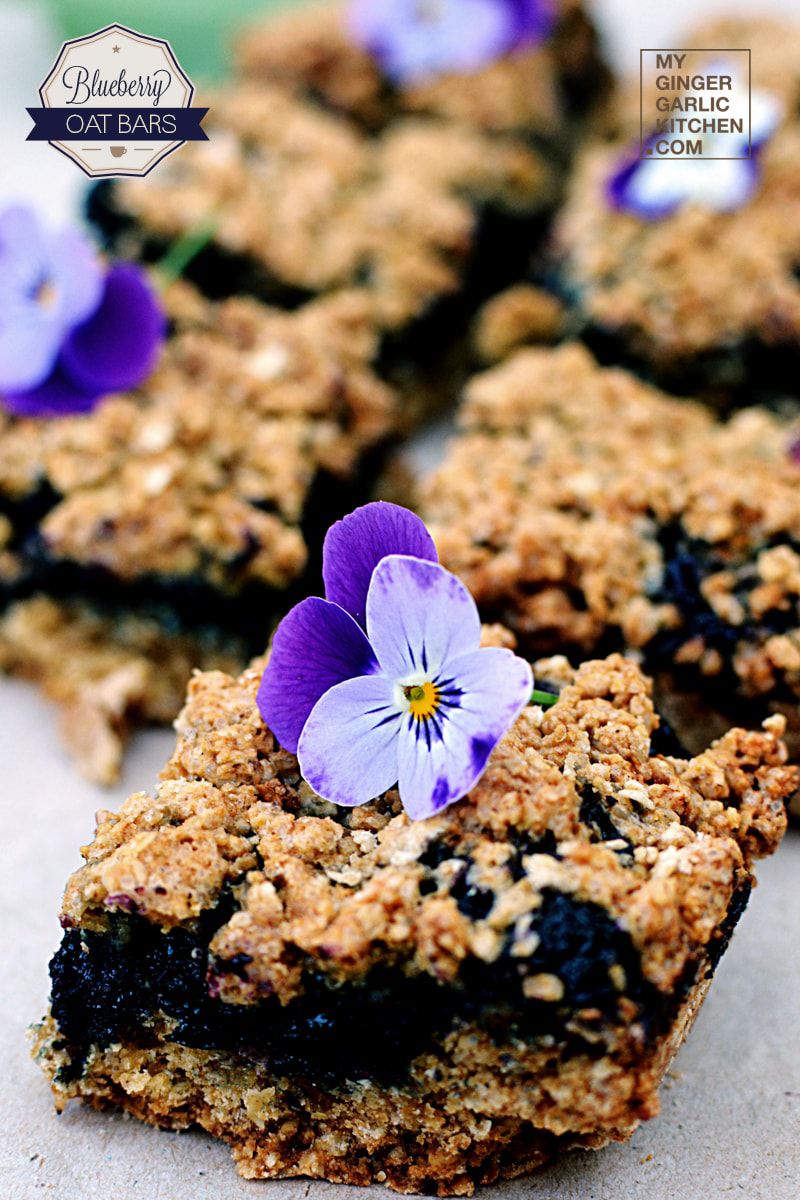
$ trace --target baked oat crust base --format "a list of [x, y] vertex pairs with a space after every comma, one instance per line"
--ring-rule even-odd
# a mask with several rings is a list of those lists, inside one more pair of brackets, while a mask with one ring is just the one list
[[[148, 1124], [177, 1131], [197, 1126], [228, 1144], [239, 1175], [249, 1179], [314, 1178], [360, 1186], [378, 1183], [400, 1193], [445, 1196], [472, 1195], [478, 1185], [528, 1174], [569, 1149], [596, 1149], [628, 1138], [643, 1118], [655, 1116], [660, 1109], [656, 1089], [696, 1018], [710, 984], [709, 978], [692, 991], [667, 1034], [655, 1046], [647, 1065], [637, 1073], [635, 1094], [626, 1097], [624, 1088], [610, 1087], [609, 1105], [621, 1104], [618, 1125], [602, 1132], [565, 1131], [556, 1119], [552, 1128], [503, 1113], [510, 1101], [499, 1082], [481, 1097], [491, 1116], [462, 1101], [483, 1064], [469, 1052], [431, 1094], [426, 1092], [424, 1059], [416, 1071], [418, 1090], [414, 1095], [364, 1082], [359, 1089], [338, 1097], [320, 1091], [300, 1093], [288, 1080], [261, 1079], [257, 1070], [210, 1051], [195, 1050], [168, 1042], [146, 1049], [120, 1045], [93, 1051], [82, 1079], [68, 1085], [53, 1083], [54, 1101], [59, 1112], [74, 1098], [97, 1109], [120, 1108]], [[35, 1057], [53, 1079], [67, 1062], [56, 1025], [49, 1015], [35, 1032]], [[571, 1103], [577, 1111], [585, 1102], [585, 1080], [574, 1077]], [[451, 1103], [441, 1106], [444, 1092], [451, 1092]]]
[[[37, 1034], [36, 1052], [60, 1106], [77, 1097], [96, 1107], [119, 1106], [150, 1123], [181, 1129], [195, 1124], [229, 1143], [241, 1174], [254, 1178], [308, 1176], [358, 1184], [380, 1182], [405, 1193], [468, 1194], [480, 1183], [529, 1171], [565, 1148], [623, 1140], [658, 1111], [657, 1087], [705, 996], [711, 971], [752, 882], [751, 862], [776, 848], [785, 827], [784, 802], [798, 775], [787, 763], [779, 717], [757, 732], [733, 730], [694, 760], [675, 760], [653, 753], [650, 740], [658, 725], [649, 682], [632, 661], [614, 655], [574, 669], [562, 658], [538, 665], [540, 676], [563, 685], [552, 709], [528, 708], [498, 747], [473, 793], [428, 822], [409, 822], [393, 791], [360, 808], [339, 811], [316, 797], [260, 718], [255, 702], [263, 659], [235, 680], [217, 671], [194, 677], [156, 797], [137, 792], [118, 813], [98, 812], [96, 836], [65, 890], [61, 924], [92, 939], [138, 929], [186, 934], [228, 894], [235, 905], [209, 935], [200, 989], [249, 1015], [266, 999], [290, 1013], [316, 979], [333, 989], [368, 983], [371, 970], [385, 966], [397, 983], [431, 976], [444, 986], [464, 987], [477, 1006], [426, 1034], [414, 1044], [392, 1084], [365, 1081], [366, 1064], [326, 1077], [306, 1023], [304, 1060], [274, 1049], [196, 1049], [177, 1042], [175, 1021], [156, 1004], [105, 1035], [71, 1033], [63, 992], [53, 995], [62, 1029], [48, 1016]], [[583, 904], [592, 937], [605, 920], [629, 941], [631, 957], [573, 941], [525, 972], [546, 934], [535, 918], [554, 891], [567, 904]], [[557, 1007], [555, 1034], [547, 1026], [483, 1028], [484, 980], [510, 959], [523, 969], [504, 1001], [523, 1014], [526, 998]], [[569, 1003], [570, 969], [584, 955], [605, 973], [616, 994], [607, 1020], [598, 989]], [[599, 832], [583, 804], [594, 797], [620, 836]], [[484, 643], [509, 644], [509, 631], [486, 626]], [[460, 904], [458, 880], [485, 905]], [[124, 995], [142, 996], [140, 972]]]

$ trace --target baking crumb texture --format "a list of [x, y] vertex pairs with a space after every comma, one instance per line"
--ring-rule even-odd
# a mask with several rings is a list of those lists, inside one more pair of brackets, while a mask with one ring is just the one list
[[90, 415], [46, 421], [20, 419], [0, 412], [0, 495], [9, 513], [25, 568], [34, 581], [56, 584], [59, 570], [77, 591], [81, 581], [89, 591], [98, 573], [109, 587], [143, 581], [178, 589], [181, 580], [230, 596], [251, 583], [278, 589], [287, 587], [305, 568], [307, 549], [301, 527], [313, 487], [321, 475], [347, 480], [365, 452], [390, 432], [395, 411], [394, 393], [370, 371], [375, 332], [366, 303], [358, 292], [342, 293], [290, 315], [242, 298], [212, 306], [181, 289], [175, 329], [155, 373], [135, 392], [108, 398]]

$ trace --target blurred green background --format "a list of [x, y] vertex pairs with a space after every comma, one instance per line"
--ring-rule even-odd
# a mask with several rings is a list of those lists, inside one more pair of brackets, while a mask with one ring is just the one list
[[51, 0], [52, 7], [65, 38], [81, 36], [115, 22], [147, 34], [169, 40], [182, 65], [193, 79], [214, 80], [223, 76], [230, 67], [230, 47], [237, 32], [263, 14], [297, 6], [310, 0], [122, 0], [112, 3], [107, 0]]

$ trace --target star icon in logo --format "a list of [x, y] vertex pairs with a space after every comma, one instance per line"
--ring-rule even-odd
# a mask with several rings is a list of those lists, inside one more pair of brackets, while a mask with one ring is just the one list
[[114, 45], [112, 49], [113, 49], [113, 53], [116, 54], [120, 52], [120, 48], [118, 45]]

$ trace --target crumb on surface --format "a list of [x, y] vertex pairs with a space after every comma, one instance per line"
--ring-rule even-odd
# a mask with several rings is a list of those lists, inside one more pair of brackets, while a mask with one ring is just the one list
[[132, 727], [140, 723], [168, 723], [178, 715], [192, 670], [197, 667], [236, 670], [245, 653], [232, 637], [229, 645], [209, 637], [168, 634], [155, 621], [130, 613], [111, 618], [80, 604], [59, 602], [42, 595], [15, 602], [0, 617], [0, 669], [38, 683], [46, 696], [60, 707], [59, 724], [62, 737], [83, 775], [94, 783], [109, 785], [117, 781], [126, 742]]

